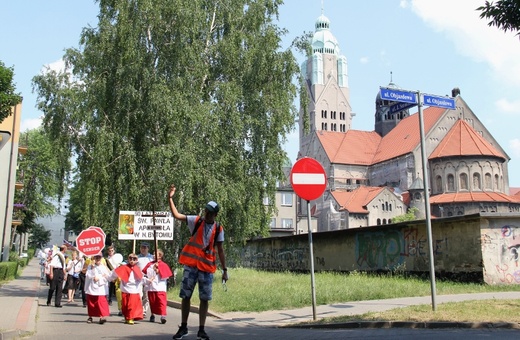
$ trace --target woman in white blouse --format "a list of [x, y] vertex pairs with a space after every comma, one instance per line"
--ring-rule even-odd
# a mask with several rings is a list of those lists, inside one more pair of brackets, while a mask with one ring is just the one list
[[72, 259], [68, 261], [66, 269], [67, 271], [67, 278], [68, 298], [68, 303], [74, 302], [74, 296], [76, 288], [79, 287], [79, 273], [81, 272], [83, 265], [83, 260], [78, 259], [78, 255], [76, 251], [72, 251], [71, 255]]

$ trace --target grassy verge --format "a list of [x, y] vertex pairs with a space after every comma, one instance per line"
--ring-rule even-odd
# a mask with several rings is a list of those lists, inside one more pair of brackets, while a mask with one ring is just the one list
[[[306, 307], [312, 305], [310, 274], [299, 274], [286, 272], [280, 273], [275, 273], [239, 268], [229, 270], [230, 279], [227, 283], [227, 291], [222, 287], [220, 274], [216, 274], [213, 289], [213, 299], [210, 304], [210, 310], [220, 313], [242, 311], [257, 312], [269, 310], [279, 310]], [[345, 302], [431, 295], [430, 281], [414, 278], [405, 278], [399, 275], [391, 276], [374, 276], [361, 273], [344, 274], [338, 273], [315, 273], [316, 302], [318, 305]], [[437, 295], [510, 291], [520, 291], [520, 285], [508, 285], [496, 286], [436, 281]], [[180, 301], [178, 296], [180, 285], [178, 284], [168, 292], [168, 299]], [[198, 295], [195, 291], [191, 304], [198, 305]], [[520, 307], [515, 313], [520, 315]], [[181, 273], [178, 282], [180, 283]]]
[[425, 322], [489, 322], [498, 323], [503, 322], [516, 323], [520, 323], [520, 300], [480, 300], [476, 301], [466, 301], [454, 303], [445, 303], [437, 305], [437, 310], [434, 312], [431, 305], [420, 305], [394, 309], [384, 312], [372, 312], [359, 315], [345, 316], [330, 318], [326, 318], [304, 324], [322, 324], [337, 323], [357, 321], [402, 321]]

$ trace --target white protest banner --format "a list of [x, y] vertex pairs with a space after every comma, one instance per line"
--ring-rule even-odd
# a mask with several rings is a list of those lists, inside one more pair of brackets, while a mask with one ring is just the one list
[[167, 212], [155, 211], [155, 222], [154, 219], [154, 212], [150, 211], [136, 211], [134, 215], [134, 238], [138, 240], [154, 240], [154, 228], [155, 230], [157, 240], [173, 240], [173, 225], [174, 219], [171, 212]]

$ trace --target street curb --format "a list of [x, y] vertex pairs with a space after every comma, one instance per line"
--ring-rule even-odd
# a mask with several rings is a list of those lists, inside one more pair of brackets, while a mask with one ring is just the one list
[[31, 334], [32, 334], [32, 332], [20, 330], [6, 330], [0, 333], [0, 340], [4, 340], [17, 339], [22, 338]]
[[282, 325], [277, 327], [284, 328], [295, 328], [318, 329], [336, 329], [375, 328], [403, 328], [426, 329], [460, 328], [473, 329], [520, 329], [520, 324], [516, 323], [500, 322], [419, 322], [397, 321], [360, 321], [358, 322], [335, 323], [321, 324], [296, 324]]
[[[181, 310], [181, 303], [176, 301], [168, 300], [167, 301], [167, 306]], [[218, 319], [225, 319], [222, 315], [215, 313], [210, 310], [208, 310], [207, 315], [208, 316], [214, 317]], [[191, 305], [190, 308], [190, 312], [197, 313], [198, 315], [199, 311], [199, 307], [194, 305]]]

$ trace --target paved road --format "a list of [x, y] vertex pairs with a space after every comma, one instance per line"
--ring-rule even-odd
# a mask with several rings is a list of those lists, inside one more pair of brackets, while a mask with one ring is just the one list
[[[86, 309], [79, 303], [66, 305], [62, 308], [46, 307], [47, 286], [38, 279], [38, 262], [33, 259], [19, 278], [0, 288], [0, 340], [17, 338], [21, 333], [25, 338], [42, 340], [59, 338], [88, 339], [171, 339], [177, 328], [180, 318], [180, 311], [172, 307], [168, 307], [168, 321], [165, 325], [144, 321], [131, 325], [125, 325], [121, 317], [117, 317], [116, 306], [111, 306], [113, 314], [104, 325], [86, 323]], [[519, 325], [506, 324], [502, 325], [473, 324], [465, 325], [478, 328], [453, 328], [457, 325], [445, 324], [442, 329], [414, 328], [426, 325], [416, 324], [407, 325], [397, 324], [386, 324], [384, 328], [352, 328], [355, 324], [335, 325], [331, 328], [317, 328], [313, 329], [288, 327], [298, 322], [312, 320], [312, 308], [308, 308], [260, 313], [228, 313], [207, 318], [206, 330], [213, 340], [258, 339], [308, 340], [315, 339], [365, 339], [370, 338], [400, 339], [411, 337], [415, 339], [465, 339], [469, 338], [484, 339], [520, 339], [520, 330], [494, 327], [510, 327]], [[321, 306], [317, 306], [317, 318], [344, 314], [358, 314], [373, 310], [385, 310], [397, 307], [430, 302], [430, 297], [411, 298], [358, 302]], [[507, 298], [520, 299], [520, 293], [494, 293], [492, 294], [480, 294], [445, 296], [437, 296], [438, 303], [471, 299]], [[193, 312], [190, 316], [190, 333], [185, 340], [196, 339], [198, 315]]]

